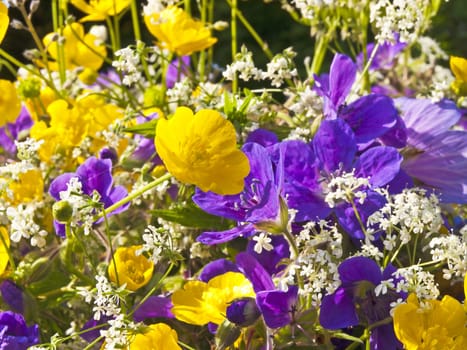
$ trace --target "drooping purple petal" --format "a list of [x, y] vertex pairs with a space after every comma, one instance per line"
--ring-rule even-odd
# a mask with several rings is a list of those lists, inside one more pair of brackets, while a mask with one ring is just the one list
[[166, 73], [166, 84], [167, 88], [172, 88], [175, 84], [175, 83], [179, 81], [189, 73], [190, 60], [190, 56], [182, 56], [175, 59], [170, 63]]
[[356, 257], [351, 257], [345, 260], [339, 265], [338, 270], [340, 277], [343, 286], [351, 285], [356, 282], [363, 281], [368, 281], [372, 283], [376, 286], [381, 282], [382, 278], [382, 273], [379, 267], [376, 262], [369, 258], [360, 256], [354, 256]]
[[111, 171], [112, 167], [112, 163], [110, 159], [99, 159], [95, 157], [90, 157], [82, 164], [77, 169], [76, 173], [80, 178], [83, 184], [83, 192], [88, 195], [92, 195], [92, 193], [95, 189], [101, 196], [107, 196], [109, 192], [113, 182]]
[[[128, 194], [128, 192], [126, 188], [122, 186], [118, 186], [111, 188], [110, 192], [104, 201], [104, 208], [107, 208], [112, 205], [126, 197]], [[107, 215], [112, 215], [125, 211], [130, 205], [130, 203], [126, 203], [113, 211]]]
[[342, 118], [348, 123], [355, 134], [355, 139], [358, 144], [366, 143], [384, 134], [392, 128], [396, 123], [398, 113], [391, 98], [384, 95], [371, 94], [362, 97], [342, 109], [338, 116]]
[[199, 276], [199, 280], [204, 281], [202, 282], [207, 282], [211, 279], [219, 275], [223, 274], [227, 272], [239, 272], [238, 268], [232, 261], [225, 259], [217, 259], [205, 265]]
[[353, 295], [349, 293], [348, 294], [344, 288], [338, 288], [335, 293], [324, 296], [321, 302], [319, 319], [320, 325], [327, 329], [337, 329], [359, 325], [359, 322], [353, 300]]
[[433, 137], [442, 133], [448, 130], [460, 120], [461, 114], [454, 102], [447, 100], [440, 101], [439, 103], [434, 103], [429, 99], [414, 99], [403, 97], [395, 100], [396, 105], [401, 111], [401, 116], [407, 128], [408, 144], [417, 149], [424, 149], [426, 145]]
[[60, 199], [60, 192], [65, 191], [67, 190], [69, 181], [73, 178], [79, 177], [74, 173], [64, 173], [55, 178], [51, 183], [49, 187], [49, 193], [55, 200], [59, 201]]
[[289, 286], [288, 291], [270, 290], [258, 292], [256, 298], [257, 304], [263, 316], [264, 321], [269, 328], [278, 328], [283, 327], [291, 323], [294, 310], [294, 306], [297, 302], [298, 290], [298, 286]]
[[133, 319], [137, 322], [141, 322], [148, 318], [175, 318], [171, 310], [173, 306], [172, 302], [170, 297], [158, 296], [150, 296], [146, 301], [137, 308], [133, 315]]
[[212, 245], [217, 244], [224, 243], [239, 237], [248, 237], [252, 235], [256, 230], [252, 224], [248, 224], [244, 225], [241, 225], [225, 231], [208, 232], [204, 232], [196, 238], [197, 241], [207, 245]]
[[330, 174], [341, 168], [345, 169], [349, 169], [353, 162], [357, 150], [354, 133], [344, 120], [340, 119], [336, 119], [334, 120], [324, 120], [321, 124], [313, 140], [313, 147], [315, 155], [321, 164], [321, 168]]
[[400, 349], [403, 348], [402, 343], [400, 343], [396, 337], [393, 324], [389, 323], [390, 324], [385, 324], [374, 328], [371, 333], [370, 338], [370, 349], [373, 350]]
[[270, 275], [260, 263], [252, 255], [242, 252], [236, 255], [236, 263], [241, 272], [245, 275], [252, 284], [255, 291], [257, 293], [260, 291], [269, 290], [273, 290], [275, 286]]
[[15, 312], [22, 314], [24, 313], [24, 306], [23, 293], [22, 289], [11, 280], [5, 279], [0, 285], [0, 291], [3, 301]]
[[357, 160], [355, 166], [356, 171], [355, 176], [360, 177], [369, 178], [370, 185], [374, 188], [383, 186], [390, 182], [399, 173], [402, 157], [394, 147], [380, 146], [371, 148], [363, 153]]
[[[392, 68], [395, 64], [395, 60], [401, 51], [403, 51], [408, 44], [397, 41], [393, 43], [387, 41], [379, 45], [371, 63], [369, 69], [372, 70], [378, 70], [382, 69], [387, 70]], [[367, 60], [372, 56], [375, 45], [374, 43], [367, 44]], [[364, 69], [363, 68], [363, 53], [360, 53], [357, 57], [357, 64], [360, 70]]]
[[263, 147], [267, 147], [275, 144], [278, 143], [278, 138], [276, 134], [271, 131], [264, 129], [260, 128], [253, 131], [249, 134], [247, 138], [246, 143], [251, 143], [249, 142], [257, 143], [263, 146]]
[[396, 124], [387, 132], [380, 137], [380, 139], [385, 145], [390, 146], [397, 148], [402, 148], [406, 146], [407, 142], [407, 129], [404, 122], [402, 118], [398, 115], [396, 119]]

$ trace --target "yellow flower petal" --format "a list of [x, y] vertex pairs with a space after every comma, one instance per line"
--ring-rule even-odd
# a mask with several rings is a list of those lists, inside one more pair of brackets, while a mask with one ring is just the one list
[[8, 232], [5, 227], [1, 226], [0, 229], [0, 233], [3, 238], [3, 242], [1, 239], [0, 242], [0, 274], [1, 276], [4, 272], [7, 266], [9, 261], [9, 257], [8, 252], [10, 245], [10, 240]]
[[136, 250], [141, 249], [141, 246], [132, 246], [128, 247], [119, 247], [114, 254], [115, 265], [112, 259], [109, 263], [108, 270], [109, 277], [111, 281], [120, 285], [126, 284], [126, 289], [134, 291], [142, 287], [148, 283], [153, 275], [154, 265], [152, 262], [143, 255], [136, 256]]
[[1, 90], [0, 99], [0, 128], [9, 122], [14, 122], [18, 116], [21, 110], [21, 103], [17, 93], [16, 87], [11, 81], [0, 79], [0, 92]]
[[242, 191], [244, 186], [244, 179], [248, 174], [250, 169], [247, 157], [236, 147], [236, 134], [233, 125], [221, 116], [219, 112], [212, 110], [202, 110], [195, 114], [189, 109], [185, 107], [179, 107], [173, 117], [168, 120], [160, 118], [157, 125], [155, 142], [158, 153], [170, 173], [180, 181], [185, 183], [194, 184], [204, 191], [211, 191], [223, 195], [236, 194]]
[[195, 52], [208, 48], [216, 43], [217, 39], [211, 36], [211, 31], [201, 22], [193, 19], [184, 11], [180, 8], [175, 6], [169, 6], [160, 13], [155, 13], [151, 15], [145, 15], [144, 20], [147, 27], [151, 34], [157, 38], [162, 46], [172, 52], [174, 52], [181, 56], [185, 55], [189, 55]]
[[450, 65], [451, 69], [457, 80], [459, 80], [463, 82], [467, 82], [467, 59], [461, 57], [451, 56], [450, 59]]
[[169, 350], [181, 350], [181, 347], [177, 344], [178, 338], [177, 332], [167, 325], [163, 323], [159, 323], [150, 325], [146, 328], [144, 333], [136, 335], [129, 345], [129, 350]]
[[105, 20], [108, 16], [114, 16], [120, 13], [130, 5], [131, 0], [104, 0], [96, 1], [92, 0], [88, 1], [80, 0], [71, 0], [72, 4], [83, 12], [89, 14], [80, 20], [80, 22], [93, 21], [101, 21]]
[[2, 2], [0, 2], [0, 44], [3, 40], [5, 35], [8, 28], [9, 22], [8, 9], [4, 3]]
[[246, 297], [254, 297], [255, 295], [252, 285], [243, 274], [235, 272], [227, 272], [212, 279], [207, 283], [200, 281], [190, 281], [186, 283], [183, 289], [175, 292], [172, 296], [172, 301], [173, 305], [172, 312], [177, 319], [190, 324], [199, 325], [204, 325], [210, 322], [217, 324], [222, 323], [225, 319], [226, 310], [229, 303], [237, 298]]

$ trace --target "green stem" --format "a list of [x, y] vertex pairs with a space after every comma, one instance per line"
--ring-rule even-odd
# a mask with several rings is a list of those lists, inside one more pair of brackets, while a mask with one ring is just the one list
[[[236, 9], [236, 16], [247, 30], [253, 38], [258, 44], [266, 55], [270, 61], [274, 56], [272, 52], [271, 52], [267, 43], [262, 40], [262, 39], [253, 27], [243, 14], [237, 7]], [[228, 4], [232, 7], [233, 5], [232, 1], [228, 0], [226, 0]]]
[[[232, 61], [235, 61], [236, 56], [238, 51], [237, 32], [237, 0], [232, 0], [231, 2], [227, 0], [231, 8], [231, 49]], [[234, 76], [232, 82], [232, 91], [235, 95], [238, 89], [238, 77], [236, 73], [234, 73]]]
[[65, 264], [68, 270], [77, 277], [88, 285], [94, 285], [94, 280], [84, 274], [76, 267], [72, 261], [73, 251], [72, 249], [75, 238], [72, 232], [70, 222], [65, 225], [66, 229], [65, 254]]
[[130, 311], [129, 316], [131, 316], [155, 291], [159, 288], [160, 282], [164, 280], [170, 273], [174, 266], [175, 266], [174, 263], [170, 263], [166, 271], [162, 277], [159, 280], [146, 294], [135, 306], [131, 312]]
[[[199, 81], [202, 82], [204, 81], [205, 72], [206, 60], [206, 50], [202, 50], [199, 54], [198, 70], [199, 76]], [[204, 26], [205, 24], [206, 26], [208, 8], [207, 7], [207, 0], [202, 0], [201, 5], [201, 20]]]
[[115, 54], [115, 53], [118, 49], [117, 50], [116, 38], [114, 30], [111, 19], [108, 17], [106, 17], [106, 22], [109, 33], [111, 44], [111, 46], [113, 54]]
[[131, 3], [131, 15], [133, 28], [135, 39], [136, 42], [141, 41], [141, 33], [139, 23], [139, 17], [137, 4], [136, 0], [132, 0]]
[[111, 257], [113, 267], [116, 278], [116, 282], [119, 287], [120, 285], [117, 266], [114, 254], [114, 252], [110, 230], [107, 215], [103, 215], [104, 217], [105, 225], [105, 229], [107, 237], [108, 243], [109, 241], [109, 246]]
[[163, 182], [170, 179], [173, 176], [169, 173], [167, 173], [151, 182], [137, 191], [131, 193], [126, 197], [105, 209], [99, 216], [100, 217], [106, 216], [110, 213], [115, 210], [143, 194], [145, 192], [152, 189]]

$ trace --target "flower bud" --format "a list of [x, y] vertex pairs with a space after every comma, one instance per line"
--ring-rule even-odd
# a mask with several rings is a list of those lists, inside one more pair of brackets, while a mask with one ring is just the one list
[[73, 212], [73, 209], [69, 202], [67, 201], [62, 200], [57, 202], [53, 204], [52, 211], [54, 219], [60, 223], [64, 223], [63, 224], [67, 223], [71, 220]]
[[238, 338], [241, 332], [241, 328], [232, 323], [228, 320], [223, 321], [217, 329], [215, 343], [216, 341], [216, 349], [220, 350], [224, 350], [231, 346]]
[[261, 315], [260, 311], [257, 306], [254, 298], [242, 298], [234, 301], [228, 306], [226, 311], [227, 319], [233, 323], [241, 327], [247, 327], [253, 324]]

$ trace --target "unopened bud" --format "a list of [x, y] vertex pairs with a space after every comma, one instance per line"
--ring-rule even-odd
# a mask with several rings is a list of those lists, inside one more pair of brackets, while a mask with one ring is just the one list
[[30, 15], [31, 15], [36, 12], [40, 4], [40, 0], [32, 0], [30, 4], [29, 11], [30, 11]]
[[224, 350], [231, 346], [238, 338], [241, 333], [241, 328], [227, 320], [226, 320], [220, 324], [216, 332], [216, 336], [215, 340], [216, 344], [216, 350]]
[[63, 200], [57, 202], [53, 204], [52, 211], [54, 219], [60, 223], [64, 224], [70, 222], [73, 213], [73, 209], [69, 202], [67, 201]]
[[237, 325], [241, 327], [247, 327], [255, 323], [261, 314], [256, 304], [256, 300], [253, 298], [242, 298], [234, 301], [227, 307], [226, 314], [228, 320]]

